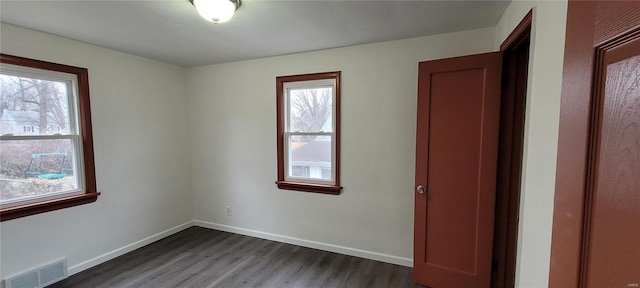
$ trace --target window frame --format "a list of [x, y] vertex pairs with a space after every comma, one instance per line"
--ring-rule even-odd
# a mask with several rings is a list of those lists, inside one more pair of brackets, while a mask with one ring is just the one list
[[[279, 189], [328, 194], [339, 195], [343, 188], [340, 184], [340, 109], [341, 83], [341, 71], [335, 71], [333, 72], [327, 72], [276, 77], [277, 131], [277, 148], [278, 172], [276, 184]], [[335, 81], [334, 94], [332, 106], [333, 128], [333, 140], [332, 158], [333, 182], [323, 180], [319, 181], [299, 179], [290, 179], [293, 177], [287, 177], [285, 165], [289, 165], [287, 156], [288, 150], [286, 124], [286, 117], [288, 117], [287, 98], [285, 86], [289, 83], [312, 81], [318, 80], [326, 80]]]
[[57, 196], [45, 197], [39, 200], [18, 205], [0, 208], [0, 221], [5, 221], [28, 216], [90, 203], [95, 202], [100, 194], [97, 190], [96, 182], [91, 117], [89, 91], [88, 70], [83, 68], [43, 61], [0, 53], [0, 63], [23, 67], [70, 74], [75, 75], [77, 80], [77, 87], [75, 87], [77, 94], [77, 99], [74, 99], [76, 108], [76, 118], [78, 130], [79, 143], [77, 143], [78, 159], [78, 172], [82, 174], [84, 179], [77, 180], [80, 192], [73, 194], [65, 194]]

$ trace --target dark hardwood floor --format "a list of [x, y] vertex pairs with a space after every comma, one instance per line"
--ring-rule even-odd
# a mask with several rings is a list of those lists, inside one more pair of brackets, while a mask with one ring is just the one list
[[396, 265], [257, 238], [197, 227], [192, 227], [183, 231], [84, 271], [48, 287], [147, 287], [153, 288], [172, 287], [234, 287], [367, 287], [423, 287], [413, 283], [411, 275], [413, 269]]

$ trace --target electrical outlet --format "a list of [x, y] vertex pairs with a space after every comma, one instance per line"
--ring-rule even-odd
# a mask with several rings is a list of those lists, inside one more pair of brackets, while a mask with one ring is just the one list
[[227, 216], [232, 216], [232, 208], [231, 206], [227, 206], [226, 208], [226, 212]]

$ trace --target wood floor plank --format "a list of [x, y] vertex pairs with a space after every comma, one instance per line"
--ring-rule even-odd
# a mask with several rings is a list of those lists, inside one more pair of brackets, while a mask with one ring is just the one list
[[257, 238], [197, 227], [193, 227], [79, 273], [48, 287], [57, 288], [135, 288], [139, 287], [160, 288], [170, 287], [203, 288], [243, 288], [247, 287], [286, 288], [299, 288], [342, 287], [348, 288], [393, 287], [423, 287], [412, 283], [412, 269], [396, 265]]

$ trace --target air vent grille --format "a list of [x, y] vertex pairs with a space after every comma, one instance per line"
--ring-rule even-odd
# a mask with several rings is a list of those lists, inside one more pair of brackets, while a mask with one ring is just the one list
[[11, 277], [5, 279], [5, 284], [6, 288], [40, 288], [54, 283], [66, 278], [68, 276], [66, 259], [63, 259], [50, 264], [39, 267], [27, 272]]
[[67, 275], [66, 270], [66, 261], [61, 261], [45, 266], [40, 269], [40, 282], [43, 287], [47, 285], [52, 284], [62, 279], [66, 278]]
[[31, 272], [9, 279], [6, 280], [6, 287], [9, 288], [35, 288], [40, 287], [39, 284], [38, 274], [37, 271], [35, 272]]

